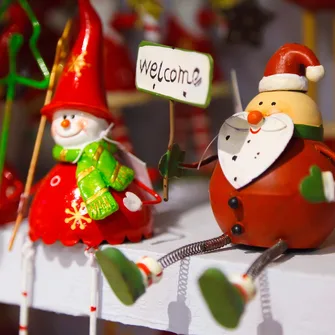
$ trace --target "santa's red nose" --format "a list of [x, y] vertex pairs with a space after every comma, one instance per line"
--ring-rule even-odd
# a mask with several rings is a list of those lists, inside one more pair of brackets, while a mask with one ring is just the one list
[[256, 110], [249, 112], [247, 120], [249, 124], [256, 125], [260, 123], [263, 119], [263, 116], [261, 112]]
[[67, 119], [65, 119], [61, 122], [61, 126], [64, 128], [68, 128], [70, 125], [70, 121]]

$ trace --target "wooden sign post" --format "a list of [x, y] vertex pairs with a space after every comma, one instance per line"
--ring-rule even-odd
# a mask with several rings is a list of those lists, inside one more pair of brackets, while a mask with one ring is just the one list
[[170, 100], [170, 133], [167, 153], [165, 154], [166, 166], [163, 184], [164, 200], [168, 202], [168, 189], [169, 169], [171, 162], [171, 155], [174, 143], [174, 103], [177, 102], [188, 104], [202, 108], [206, 108], [210, 105], [213, 73], [213, 60], [210, 55], [197, 52], [184, 50], [144, 41], [139, 44], [136, 69], [136, 86], [138, 90]]

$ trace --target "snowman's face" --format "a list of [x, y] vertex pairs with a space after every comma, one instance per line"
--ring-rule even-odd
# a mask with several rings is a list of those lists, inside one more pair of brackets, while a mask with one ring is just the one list
[[64, 147], [71, 147], [73, 148], [78, 147], [84, 144], [98, 139], [102, 131], [106, 129], [109, 126], [105, 120], [98, 118], [86, 113], [76, 110], [62, 110], [55, 113], [52, 124], [51, 129], [52, 136], [56, 144], [60, 145]]
[[301, 92], [287, 91], [276, 91], [272, 92], [264, 92], [259, 94], [253, 99], [251, 101], [246, 108], [246, 112], [250, 113], [250, 117], [249, 117], [251, 129], [258, 130], [264, 122], [265, 118], [278, 113], [283, 113], [289, 116], [292, 120], [294, 124], [302, 124], [314, 126], [320, 126], [322, 123], [322, 118], [314, 101], [306, 94]]

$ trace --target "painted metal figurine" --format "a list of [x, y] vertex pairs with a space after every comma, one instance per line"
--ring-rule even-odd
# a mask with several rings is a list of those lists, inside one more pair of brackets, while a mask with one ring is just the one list
[[[31, 272], [34, 241], [41, 240], [48, 245], [59, 241], [66, 246], [72, 246], [81, 242], [87, 247], [85, 251], [93, 270], [90, 316], [90, 335], [96, 334], [98, 279], [98, 271], [95, 261], [95, 252], [101, 243], [118, 244], [127, 239], [132, 242], [138, 242], [144, 237], [150, 237], [153, 229], [153, 217], [150, 205], [160, 203], [162, 198], [151, 189], [151, 184], [144, 163], [121, 148], [116, 142], [110, 140], [108, 136], [113, 120], [107, 106], [103, 75], [102, 25], [89, 0], [78, 0], [80, 24], [79, 33], [58, 80], [57, 87], [51, 101], [42, 108], [41, 112], [51, 123], [51, 133], [56, 144], [53, 149], [53, 157], [59, 162], [44, 179], [36, 193], [30, 209], [29, 218], [29, 238], [24, 247], [23, 279], [20, 327], [22, 334], [26, 334], [28, 323], [28, 305], [27, 298], [30, 294], [29, 282], [32, 282]], [[124, 165], [119, 157], [130, 158], [135, 160], [134, 166]], [[148, 200], [149, 195], [155, 200]], [[143, 171], [141, 175], [136, 171]]]
[[[199, 280], [201, 291], [214, 318], [222, 325], [228, 328], [237, 327], [246, 305], [256, 294], [255, 280], [266, 266], [284, 253], [289, 249], [301, 249], [318, 248], [335, 228], [335, 186], [333, 176], [335, 172], [335, 155], [323, 142], [323, 131], [321, 115], [316, 104], [306, 93], [308, 89], [308, 80], [317, 82], [324, 76], [324, 69], [312, 51], [303, 45], [295, 44], [285, 44], [273, 55], [267, 64], [264, 75], [259, 85], [259, 94], [249, 103], [244, 112], [236, 113], [225, 121], [220, 130], [218, 140], [218, 154], [203, 161], [201, 165], [218, 159], [209, 187], [210, 201], [214, 215], [223, 234], [216, 238], [184, 246], [170, 253], [156, 261], [152, 259], [136, 264], [126, 258], [118, 249], [110, 248], [98, 252], [97, 257], [111, 287], [122, 302], [129, 305], [135, 302], [151, 284], [161, 280], [164, 268], [186, 257], [219, 249], [229, 244], [262, 247], [266, 249], [256, 260], [244, 274], [228, 278], [218, 269], [209, 269], [202, 274]], [[180, 168], [198, 167], [198, 163], [194, 164], [179, 164]]]

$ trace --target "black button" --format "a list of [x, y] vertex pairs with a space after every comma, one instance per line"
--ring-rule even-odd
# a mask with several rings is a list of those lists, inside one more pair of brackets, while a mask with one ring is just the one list
[[228, 205], [233, 209], [237, 209], [239, 206], [239, 201], [237, 197], [233, 197], [228, 200]]
[[241, 235], [243, 232], [243, 227], [239, 224], [235, 224], [231, 229], [232, 234], [235, 235]]

